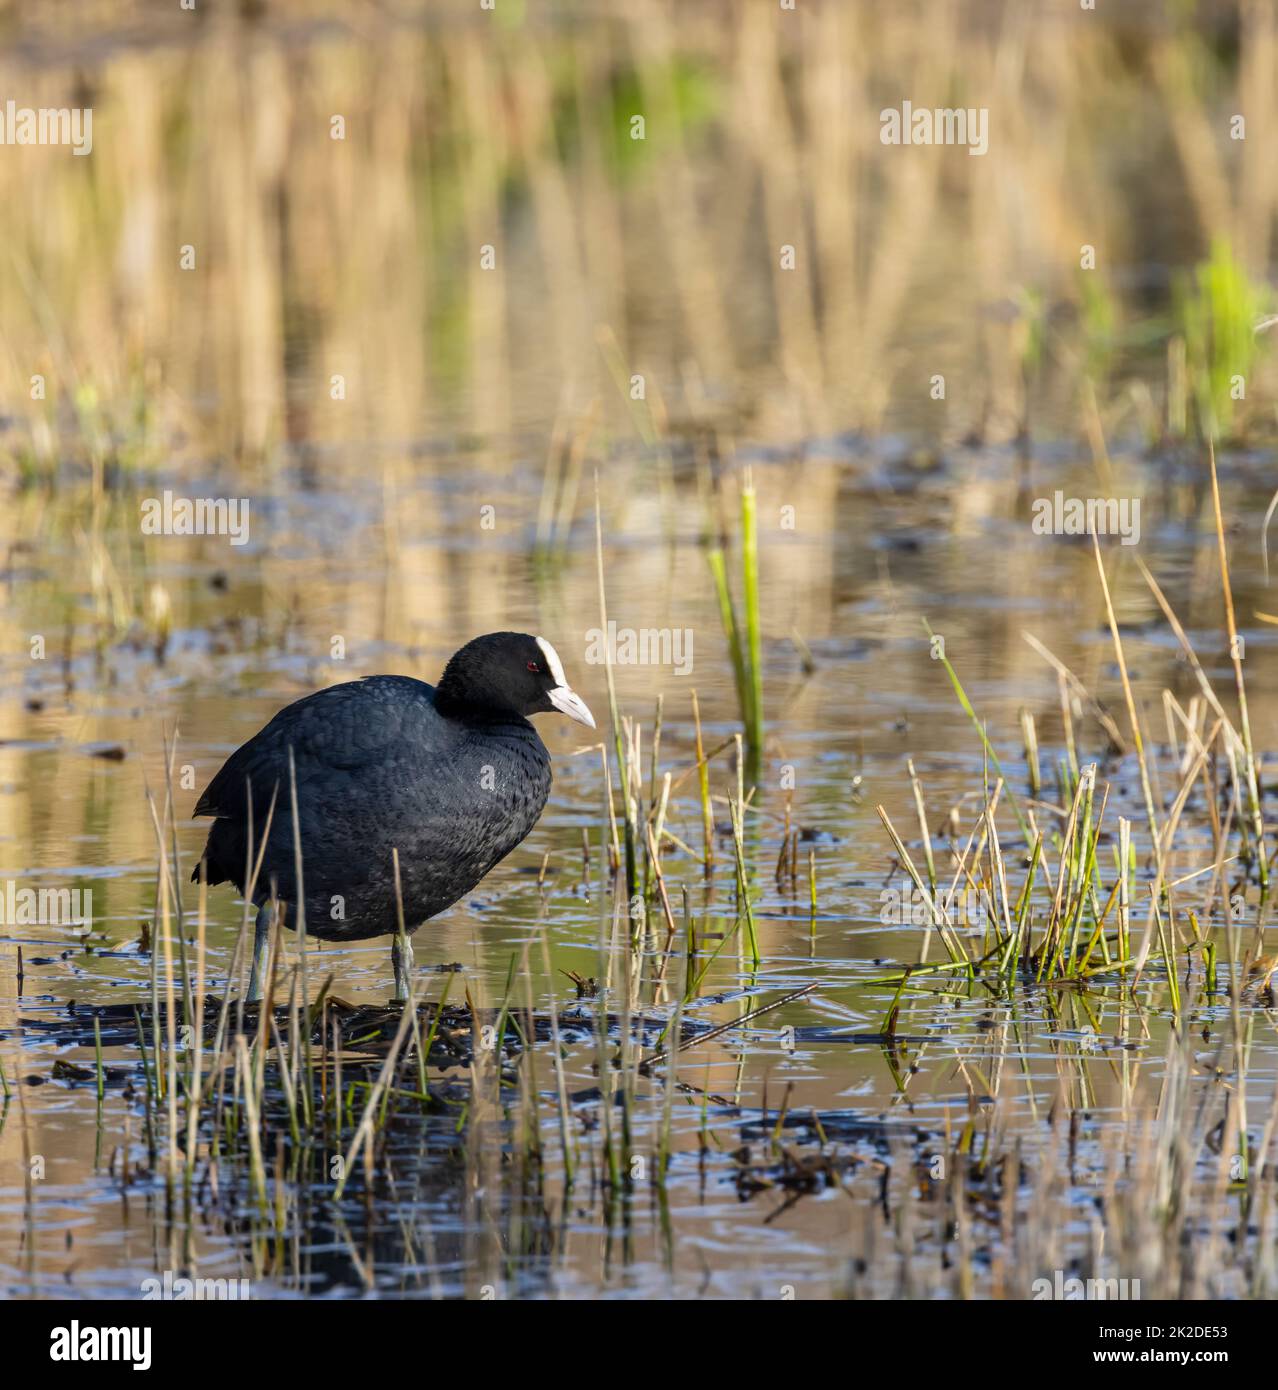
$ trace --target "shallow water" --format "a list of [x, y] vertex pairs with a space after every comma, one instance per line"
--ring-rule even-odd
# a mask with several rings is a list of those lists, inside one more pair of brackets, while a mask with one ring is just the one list
[[[726, 948], [685, 1007], [685, 1020], [716, 1025], [808, 984], [805, 998], [680, 1055], [665, 1189], [641, 1178], [613, 1201], [591, 1176], [600, 1121], [595, 1042], [566, 1035], [565, 1078], [582, 1166], [567, 1196], [548, 1047], [538, 1066], [545, 1171], [534, 1213], [511, 1175], [512, 1133], [493, 1118], [508, 1158], [477, 1185], [458, 1155], [458, 1112], [399, 1124], [390, 1143], [398, 1184], [369, 1207], [350, 1197], [336, 1222], [324, 1181], [290, 1189], [285, 1255], [253, 1232], [248, 1195], [231, 1190], [168, 1222], [161, 1174], [120, 1183], [126, 1121], [134, 1170], [145, 1163], [138, 1097], [108, 1084], [99, 1119], [94, 1082], [52, 1077], [56, 1062], [93, 1066], [94, 1050], [34, 1026], [149, 996], [150, 958], [138, 938], [154, 914], [157, 858], [146, 793], [163, 798], [163, 739], [176, 735], [178, 841], [184, 867], [197, 859], [205, 830], [189, 810], [221, 759], [284, 703], [316, 685], [389, 669], [433, 678], [454, 645], [475, 632], [513, 626], [550, 635], [576, 687], [598, 715], [608, 708], [602, 669], [585, 662], [596, 603], [592, 535], [584, 523], [551, 560], [530, 544], [538, 496], [531, 474], [508, 477], [497, 531], [476, 525], [482, 484], [462, 493], [452, 472], [384, 465], [396, 533], [366, 491], [297, 487], [293, 476], [255, 504], [252, 544], [231, 561], [224, 540], [163, 540], [146, 578], [172, 594], [174, 623], [162, 661], [138, 634], [123, 634], [94, 656], [84, 641], [93, 594], [68, 591], [75, 542], [54, 527], [31, 572], [11, 578], [5, 649], [46, 631], [51, 654], [71, 640], [70, 662], [9, 660], [3, 669], [3, 877], [25, 886], [90, 888], [94, 923], [87, 943], [63, 927], [6, 927], [0, 959], [0, 1059], [13, 1090], [0, 1134], [0, 1272], [11, 1294], [134, 1294], [164, 1269], [251, 1280], [253, 1296], [393, 1290], [409, 1294], [806, 1296], [897, 1288], [897, 1265], [855, 1274], [875, 1220], [876, 1163], [917, 1161], [998, 1097], [1000, 1124], [1036, 1143], [1059, 1096], [1081, 1107], [1075, 1161], [1099, 1161], [1126, 1084], [1137, 1103], [1157, 1098], [1171, 1010], [1156, 968], [1134, 1004], [1104, 975], [1084, 994], [1028, 986], [1008, 1002], [936, 978], [903, 1002], [895, 1047], [876, 1041], [895, 988], [864, 983], [920, 958], [924, 929], [884, 922], [884, 891], [904, 885], [874, 806], [881, 802], [916, 856], [922, 851], [904, 759], [914, 757], [940, 864], [950, 863], [945, 817], [960, 802], [958, 844], [969, 834], [983, 775], [983, 752], [922, 632], [924, 616], [938, 632], [992, 738], [1015, 795], [1026, 796], [1018, 710], [1037, 715], [1047, 801], [1062, 737], [1055, 676], [1019, 634], [1032, 631], [1127, 725], [1090, 547], [1032, 533], [1024, 499], [1071, 482], [1069, 469], [1035, 460], [1028, 487], [1013, 459], [971, 452], [916, 469], [890, 448], [846, 442], [812, 449], [804, 462], [759, 462], [768, 741], [749, 836], [762, 964], [756, 972]], [[601, 852], [606, 826], [599, 756], [563, 721], [538, 721], [556, 760], [553, 798], [534, 834], [469, 898], [417, 933], [417, 965], [460, 964], [461, 975], [426, 977], [428, 999], [450, 978], [452, 997], [493, 1008], [526, 949], [533, 1007], [570, 1008], [577, 992], [562, 972], [613, 980], [609, 1008], [624, 1000], [628, 951], [599, 952], [614, 906]], [[620, 463], [602, 479], [609, 613], [621, 626], [690, 628], [695, 669], [617, 666], [618, 704], [643, 724], [646, 777], [654, 697], [665, 695], [659, 768], [680, 774], [694, 759], [689, 691], [696, 688], [710, 748], [736, 728], [730, 669], [697, 532], [694, 480], [674, 472], [664, 501], [641, 465]], [[1229, 689], [1209, 514], [1201, 486], [1169, 464], [1125, 459], [1120, 468], [1145, 500], [1142, 548], [1219, 689]], [[1259, 551], [1266, 468], [1246, 460], [1222, 463], [1254, 739], [1262, 749], [1275, 744], [1275, 665]], [[1159, 702], [1165, 685], [1186, 703], [1191, 682], [1123, 546], [1105, 546], [1130, 669], [1167, 804], [1175, 778]], [[841, 1186], [743, 1188], [736, 1153], [751, 1136], [766, 1179], [778, 1174], [766, 1141], [784, 1110], [824, 1114], [826, 1136], [860, 1161]], [[662, 856], [681, 932], [668, 974], [676, 995], [685, 976], [680, 893], [685, 886], [704, 949], [735, 920], [726, 806], [719, 806], [719, 865], [712, 881], [672, 843]], [[389, 998], [388, 942], [310, 946], [309, 975], [357, 1006]], [[1135, 758], [1109, 759], [1099, 725], [1077, 720], [1080, 761], [1098, 760], [1116, 812], [1143, 826]], [[208, 989], [221, 998], [242, 909], [225, 886], [208, 895]], [[793, 818], [815, 859], [818, 905], [809, 911], [806, 862], [793, 889], [774, 880], [790, 783]], [[1248, 1073], [1254, 1125], [1264, 1120], [1278, 1067], [1272, 1029], [1257, 1010]], [[1176, 877], [1211, 864], [1211, 842], [1199, 793], [1177, 841]], [[633, 1116], [637, 1153], [652, 1153], [662, 1127], [663, 1087], [641, 1077]], [[1186, 1010], [1205, 1065], [1230, 1005], [1190, 988]], [[702, 843], [694, 778], [674, 793], [667, 823], [686, 845]], [[133, 542], [126, 493], [115, 496], [103, 541], [122, 571]], [[657, 1018], [671, 1014], [671, 990], [654, 987], [652, 949], [632, 999]], [[105, 1046], [105, 1064], [136, 1068], [136, 1047]], [[1205, 877], [1178, 889], [1179, 913], [1200, 902]], [[767, 526], [793, 498], [800, 509], [795, 531]], [[188, 940], [194, 940], [195, 887], [183, 884]], [[808, 645], [815, 668], [805, 674], [792, 631]], [[719, 759], [716, 793], [731, 786], [731, 764]], [[345, 640], [346, 660], [328, 660], [335, 635]], [[44, 1176], [22, 1182], [36, 1156]]]
[[[1074, 1271], [1144, 1279], [1146, 1296], [1276, 1294], [1271, 1155], [1259, 1153], [1278, 1078], [1273, 1016], [1255, 988], [1234, 1009], [1222, 902], [1269, 953], [1256, 884], [1232, 858], [1213, 891], [1214, 818], [1232, 815], [1220, 749], [1187, 800], [1169, 862], [1184, 1028], [1157, 949], [1134, 992], [1103, 971], [1083, 989], [1022, 979], [1008, 997], [940, 972], [900, 995], [883, 977], [944, 952], [921, 916], [891, 917], [905, 880], [879, 805], [919, 863], [924, 849], [906, 758], [920, 777], [938, 873], [947, 880], [997, 776], [924, 631], [940, 635], [1007, 776], [997, 819], [1013, 899], [1027, 870], [1012, 797], [1055, 840], [1067, 722], [1042, 642], [1131, 735], [1095, 560], [1086, 537], [1036, 533], [1035, 504], [1055, 494], [1140, 499], [1140, 544], [1103, 550], [1161, 818], [1181, 785], [1185, 740], [1163, 691], [1189, 709], [1198, 687], [1136, 564], [1156, 574], [1227, 710], [1235, 710], [1208, 471], [1192, 436], [1204, 382], [1247, 381], [1224, 431], [1267, 442], [1220, 453], [1221, 491], [1249, 705], [1269, 816], [1278, 732], [1278, 604], [1264, 570], [1262, 520], [1275, 488], [1273, 338], [1250, 333], [1269, 296], [1277, 187], [1264, 122], [1278, 39], [1264, 6], [1126, 4], [1119, 15], [964, 3], [503, 5], [468, 15], [279, 3], [147, 14], [103, 0], [87, 12], [33, 6], [6, 16], [5, 85], [20, 101], [93, 104], [96, 150], [4, 147], [0, 320], [0, 885], [91, 892], [92, 932], [24, 921], [0, 926], [0, 1289], [10, 1296], [145, 1295], [156, 1278], [247, 1279], [250, 1296], [1031, 1296], [1033, 1278]], [[505, 997], [540, 1020], [532, 1060], [431, 1067], [431, 1113], [399, 1104], [370, 1177], [358, 1162], [339, 1201], [331, 1168], [359, 1113], [310, 1148], [292, 1140], [274, 1062], [262, 1138], [269, 1202], [203, 1128], [191, 1192], [166, 1190], [167, 1117], [148, 1109], [131, 1008], [150, 1004], [161, 822], [171, 784], [186, 949], [194, 954], [201, 904], [188, 876], [207, 831], [189, 815], [205, 782], [278, 708], [319, 686], [385, 670], [433, 679], [464, 639], [505, 627], [549, 636], [613, 749], [603, 668], [587, 659], [598, 614], [592, 476], [597, 467], [609, 616], [623, 628], [679, 631], [691, 662], [617, 666], [619, 708], [642, 726], [644, 783], [674, 777], [662, 855], [676, 934], [654, 898], [635, 954], [606, 855], [609, 825], [599, 748], [579, 726], [541, 717], [556, 784], [541, 825], [477, 891], [416, 935], [425, 999], [473, 1004], [481, 1028]], [[741, 957], [726, 798], [736, 781], [729, 755], [715, 757], [716, 871], [704, 874], [691, 691], [713, 750], [740, 729], [730, 661], [702, 540], [717, 524], [733, 535], [744, 466], [758, 487], [766, 744], [744, 838], [762, 962]], [[1148, 892], [1148, 825], [1136, 757], [1114, 756], [1096, 714], [1075, 699], [1067, 723], [1108, 798], [1099, 882], [1113, 883], [1118, 817], [1132, 821], [1139, 893]], [[879, 140], [882, 103], [952, 99], [990, 102], [990, 150], [887, 147]], [[362, 1023], [391, 993], [388, 942], [307, 947], [310, 995], [325, 981]], [[144, 534], [141, 507], [165, 494], [249, 500], [248, 540]], [[223, 885], [205, 903], [208, 989], [225, 999], [243, 908]], [[641, 1013], [645, 1055], [685, 994], [681, 1022], [701, 1039], [624, 1085], [624, 1014]], [[1021, 711], [1036, 721], [1044, 790], [1030, 798]], [[775, 874], [787, 821], [802, 831], [793, 879]], [[379, 1058], [352, 1042], [346, 1081], [367, 1079]], [[562, 1081], [544, 1031], [553, 1010], [563, 1026]], [[580, 1000], [568, 973], [604, 982], [602, 1001]], [[97, 1099], [93, 1021], [103, 1030], [104, 1093]], [[1218, 945], [1214, 991], [1195, 932]], [[804, 994], [744, 1024], [746, 1010]]]

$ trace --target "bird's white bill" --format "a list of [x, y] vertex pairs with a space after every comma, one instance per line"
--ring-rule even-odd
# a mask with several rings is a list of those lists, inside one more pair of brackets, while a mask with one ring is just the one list
[[567, 686], [558, 686], [548, 691], [548, 697], [555, 708], [572, 719], [583, 724], [592, 729], [596, 727], [594, 718], [582, 699]]

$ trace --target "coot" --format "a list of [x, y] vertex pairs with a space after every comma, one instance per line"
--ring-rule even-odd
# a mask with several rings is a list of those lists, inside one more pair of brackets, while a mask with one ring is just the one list
[[478, 637], [453, 654], [437, 687], [404, 676], [378, 675], [324, 689], [286, 707], [228, 759], [196, 803], [195, 814], [215, 817], [200, 867], [210, 885], [230, 881], [243, 894], [251, 877], [250, 850], [255, 861], [273, 797], [274, 809], [253, 893], [257, 914], [249, 1000], [259, 1000], [273, 894], [289, 927], [296, 926], [297, 885], [289, 754], [294, 763], [306, 932], [319, 938], [346, 941], [395, 934], [392, 952], [397, 998], [407, 998], [412, 953], [400, 950], [393, 850], [397, 849], [404, 924], [409, 933], [465, 895], [529, 834], [544, 808], [552, 782], [549, 753], [526, 716], [556, 710], [594, 729], [588, 706], [568, 687], [560, 659], [545, 638], [503, 631]]

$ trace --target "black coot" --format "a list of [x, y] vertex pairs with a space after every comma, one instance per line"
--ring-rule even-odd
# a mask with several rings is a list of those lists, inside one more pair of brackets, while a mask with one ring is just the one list
[[[307, 933], [324, 939], [357, 940], [398, 932], [398, 915], [392, 850], [397, 851], [406, 932], [458, 901], [530, 833], [546, 802], [552, 782], [549, 753], [526, 716], [556, 710], [593, 728], [593, 716], [567, 684], [559, 658], [545, 638], [496, 632], [473, 640], [452, 656], [437, 687], [403, 676], [375, 676], [321, 690], [285, 708], [229, 758], [199, 799], [194, 814], [216, 817], [201, 861], [210, 885], [229, 881], [245, 894], [250, 850], [250, 803], [254, 861], [273, 796], [271, 825], [253, 894], [258, 911], [249, 999], [259, 998], [273, 891], [288, 926], [294, 926], [297, 895], [289, 751], [294, 763]], [[393, 950], [397, 997], [407, 998], [411, 954], [403, 959], [397, 938]]]

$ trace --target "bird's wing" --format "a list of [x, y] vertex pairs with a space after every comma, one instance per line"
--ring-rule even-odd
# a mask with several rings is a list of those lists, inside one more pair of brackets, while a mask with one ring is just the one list
[[[431, 700], [432, 688], [420, 682], [385, 678], [372, 678], [325, 688], [279, 712], [259, 733], [232, 754], [202, 794], [193, 810], [196, 816], [243, 818], [248, 810], [248, 787], [251, 783], [254, 819], [264, 819], [273, 794], [277, 799], [277, 808], [289, 798], [289, 753], [291, 748], [298, 792], [315, 777], [356, 770], [383, 761], [423, 719], [436, 719]], [[414, 699], [404, 701], [404, 687], [411, 687]], [[390, 689], [392, 679], [399, 688]]]

